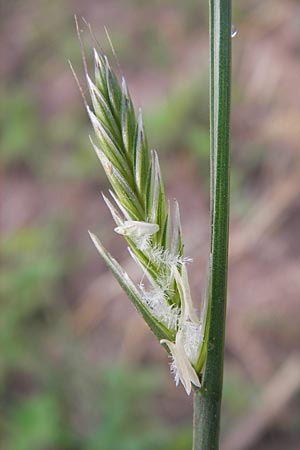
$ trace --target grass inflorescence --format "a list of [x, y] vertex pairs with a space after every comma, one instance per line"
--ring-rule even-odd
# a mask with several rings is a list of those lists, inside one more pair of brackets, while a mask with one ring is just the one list
[[192, 385], [200, 387], [199, 375], [204, 362], [205, 346], [204, 333], [205, 329], [206, 307], [200, 320], [193, 309], [188, 279], [187, 266], [190, 261], [184, 254], [179, 206], [176, 200], [171, 202], [166, 200], [157, 152], [149, 149], [141, 109], [136, 114], [124, 76], [119, 83], [106, 55], [94, 49], [94, 80], [89, 76], [84, 56], [85, 75], [91, 100], [91, 107], [84, 99], [87, 112], [95, 132], [96, 139], [91, 141], [111, 185], [109, 196], [102, 195], [116, 224], [114, 231], [124, 237], [127, 242], [130, 255], [143, 271], [143, 281], [137, 286], [94, 234], [90, 233], [93, 242], [117, 280], [156, 336], [169, 352], [173, 359], [171, 369], [175, 376], [176, 383], [182, 382], [188, 394], [192, 391]]

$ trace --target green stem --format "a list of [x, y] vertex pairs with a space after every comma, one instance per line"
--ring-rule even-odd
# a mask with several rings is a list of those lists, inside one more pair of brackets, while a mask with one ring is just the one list
[[228, 255], [229, 217], [229, 146], [230, 124], [230, 95], [231, 73], [231, 0], [210, 0], [210, 116], [211, 138], [211, 263], [209, 288], [210, 306], [210, 318], [206, 361], [202, 389], [194, 392], [194, 441], [193, 450], [219, 450], [220, 411], [222, 394], [226, 308]]

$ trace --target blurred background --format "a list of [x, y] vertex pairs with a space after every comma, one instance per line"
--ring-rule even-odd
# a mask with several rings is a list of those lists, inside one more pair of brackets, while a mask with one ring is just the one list
[[[83, 70], [73, 15], [83, 16], [92, 26], [102, 49], [111, 54], [103, 26], [108, 28], [120, 61], [116, 71], [125, 74], [135, 105], [143, 107], [150, 146], [158, 149], [168, 198], [176, 197], [180, 203], [187, 254], [194, 259], [190, 272], [194, 298], [199, 308], [204, 289], [209, 240], [208, 20], [208, 2], [171, 0], [150, 1], [80, 0], [1, 1], [0, 36], [1, 107], [0, 112], [0, 260], [0, 450], [189, 450], [191, 446], [191, 424], [192, 404], [181, 386], [176, 388], [169, 371], [167, 357], [108, 272], [88, 237], [88, 228], [97, 233], [114, 256], [132, 273], [132, 265], [122, 242], [112, 231], [113, 223], [99, 193], [109, 187], [87, 137], [92, 131], [77, 87], [68, 65], [69, 58], [82, 81]], [[232, 140], [232, 194], [228, 317], [221, 450], [295, 450], [300, 448], [300, 367], [299, 352], [300, 330], [300, 206], [299, 202], [300, 180], [299, 150], [300, 134], [300, 4], [298, 0], [233, 1], [233, 20], [239, 32], [233, 40]], [[88, 32], [83, 24], [89, 62], [91, 56]]]

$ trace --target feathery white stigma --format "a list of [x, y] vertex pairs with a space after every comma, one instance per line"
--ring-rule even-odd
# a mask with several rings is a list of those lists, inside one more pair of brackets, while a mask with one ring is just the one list
[[162, 344], [166, 344], [170, 350], [173, 360], [171, 367], [171, 371], [174, 373], [176, 386], [180, 380], [189, 396], [192, 388], [192, 384], [198, 387], [202, 387], [201, 386], [200, 382], [195, 370], [190, 362], [186, 353], [184, 347], [182, 340], [182, 334], [180, 330], [176, 335], [176, 339], [174, 343], [168, 340], [164, 339], [159, 342]]
[[175, 330], [178, 324], [179, 316], [179, 309], [173, 305], [169, 305], [166, 298], [166, 293], [161, 289], [157, 287], [152, 287], [150, 290], [146, 290], [143, 284], [141, 282], [139, 287], [140, 287], [142, 294], [142, 298], [144, 303], [151, 314], [162, 323], [170, 330]]

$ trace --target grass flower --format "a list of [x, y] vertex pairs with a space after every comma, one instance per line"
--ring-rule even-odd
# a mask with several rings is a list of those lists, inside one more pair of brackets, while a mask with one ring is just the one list
[[162, 344], [166, 344], [170, 351], [173, 359], [171, 366], [171, 371], [174, 375], [176, 385], [178, 385], [180, 381], [183, 385], [188, 395], [191, 393], [192, 388], [192, 384], [198, 387], [201, 387], [199, 379], [193, 366], [188, 356], [183, 343], [182, 334], [182, 330], [179, 330], [176, 335], [175, 343], [164, 339], [160, 341]]
[[[96, 138], [92, 145], [103, 167], [112, 188], [109, 192], [110, 197], [103, 195], [116, 226], [113, 230], [122, 236], [127, 242], [130, 255], [143, 270], [145, 283], [135, 284], [111, 255], [107, 251], [96, 236], [90, 233], [92, 239], [96, 247], [117, 280], [155, 335], [168, 351], [172, 358], [171, 370], [174, 374], [176, 383], [181, 382], [189, 395], [193, 386], [200, 387], [199, 375], [204, 363], [205, 343], [203, 327], [206, 317], [198, 318], [193, 307], [188, 280], [187, 265], [191, 260], [184, 256], [179, 207], [175, 200], [172, 204], [166, 201], [157, 152], [148, 148], [141, 108], [136, 115], [125, 79], [119, 83], [105, 55], [99, 53], [94, 48], [94, 82], [89, 75], [83, 55], [87, 83], [91, 101], [91, 107], [85, 102], [86, 109], [95, 132]], [[200, 353], [202, 363], [197, 365]]]

